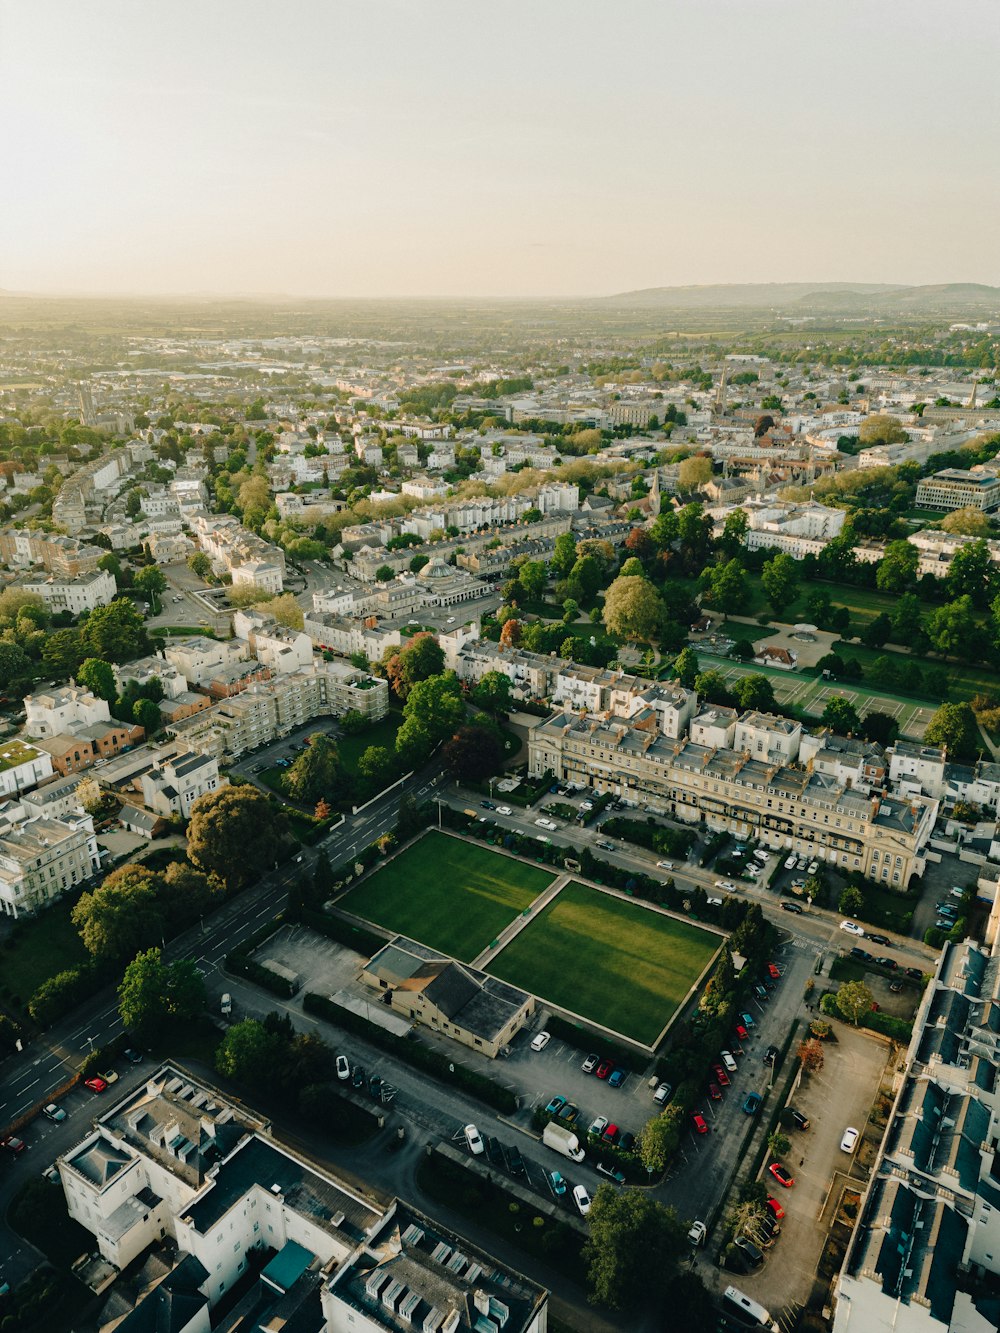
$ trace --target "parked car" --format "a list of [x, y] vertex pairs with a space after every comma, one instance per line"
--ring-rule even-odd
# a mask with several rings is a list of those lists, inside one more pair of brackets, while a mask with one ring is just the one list
[[470, 1123], [465, 1126], [464, 1133], [467, 1144], [471, 1152], [475, 1157], [483, 1154], [485, 1150], [482, 1138], [475, 1124]]
[[336, 1077], [342, 1081], [346, 1081], [350, 1079], [351, 1070], [349, 1059], [342, 1054], [337, 1056], [335, 1063]]
[[717, 1063], [712, 1065], [712, 1070], [718, 1083], [724, 1087], [730, 1085], [730, 1080], [727, 1072], [725, 1068], [722, 1064]]
[[601, 1061], [596, 1070], [596, 1077], [602, 1080], [607, 1079], [613, 1070], [613, 1065], [611, 1061], [606, 1059]]
[[799, 915], [803, 914], [803, 908], [799, 903], [787, 900], [783, 900], [780, 905], [781, 909], [788, 912]]
[[733, 1238], [733, 1247], [737, 1250], [749, 1269], [756, 1270], [763, 1266], [764, 1256], [760, 1248], [745, 1235], [739, 1234]]
[[22, 1139], [14, 1135], [8, 1135], [0, 1140], [0, 1147], [17, 1156], [26, 1149], [27, 1145]]
[[599, 1161], [596, 1165], [597, 1172], [609, 1178], [615, 1183], [619, 1185], [624, 1185], [626, 1177], [623, 1172], [616, 1168]]
[[692, 1125], [695, 1132], [702, 1135], [708, 1133], [708, 1127], [703, 1115], [697, 1112], [692, 1112], [691, 1117]]
[[864, 929], [854, 921], [848, 920], [842, 920], [839, 928], [852, 934], [863, 937], [865, 933]]
[[767, 1209], [775, 1220], [779, 1220], [785, 1217], [785, 1211], [782, 1206], [775, 1198], [768, 1196], [766, 1204]]
[[889, 988], [890, 992], [894, 994], [898, 994], [902, 992], [903, 986], [902, 981], [895, 980], [890, 983]]
[[627, 1075], [626, 1070], [619, 1068], [614, 1068], [608, 1079], [608, 1083], [610, 1087], [619, 1088], [623, 1085]]
[[512, 808], [501, 805], [496, 807], [496, 814], [503, 816], [510, 816], [512, 813]]
[[630, 1153], [634, 1150], [636, 1140], [634, 1135], [628, 1131], [624, 1131], [619, 1139], [618, 1146], [623, 1152]]
[[496, 805], [492, 801], [484, 800], [480, 804], [481, 808], [485, 810], [494, 811], [496, 810]]
[[699, 1247], [704, 1245], [707, 1234], [707, 1228], [704, 1222], [697, 1220], [692, 1223], [687, 1235], [687, 1239], [692, 1246]]
[[769, 999], [769, 994], [766, 988], [760, 984], [755, 984], [752, 988], [752, 992], [755, 998], [761, 1002], [765, 1002]]
[[548, 1173], [548, 1180], [550, 1188], [555, 1196], [558, 1197], [565, 1195], [567, 1191], [567, 1186], [565, 1181], [558, 1170]]
[[530, 1044], [532, 1050], [537, 1052], [543, 1050], [550, 1040], [550, 1033], [543, 1030], [536, 1034]]
[[66, 1111], [55, 1103], [51, 1103], [43, 1106], [43, 1114], [49, 1119], [55, 1122], [60, 1122], [66, 1119], [67, 1115]]
[[881, 956], [876, 958], [876, 963], [889, 970], [896, 970], [899, 965], [897, 961], [888, 956]]
[[359, 1066], [355, 1066], [352, 1071], [352, 1087], [356, 1089], [360, 1089], [366, 1084], [367, 1080], [365, 1070]]
[[807, 867], [807, 874], [811, 876], [817, 874], [819, 867], [817, 861], [811, 861]]
[[587, 1055], [582, 1064], [582, 1070], [586, 1073], [591, 1073], [595, 1071], [600, 1061], [600, 1057], [596, 1054], [592, 1053]]
[[873, 943], [881, 947], [891, 946], [892, 942], [889, 937], [881, 934], [869, 932], [867, 938]]
[[840, 1150], [848, 1153], [853, 1153], [855, 1149], [860, 1133], [858, 1129], [854, 1127], [847, 1127], [841, 1139]]
[[672, 1085], [665, 1082], [660, 1082], [654, 1092], [654, 1101], [659, 1105], [663, 1106], [668, 1102], [672, 1093]]
[[955, 886], [949, 889], [949, 897], [959, 900], [963, 899], [966, 895], [966, 891], [958, 886]]
[[141, 1063], [143, 1060], [143, 1054], [139, 1051], [133, 1048], [126, 1048], [124, 1052], [125, 1057], [130, 1063], [135, 1064]]
[[794, 1179], [784, 1165], [778, 1162], [769, 1164], [768, 1170], [775, 1180], [785, 1188], [791, 1188], [794, 1184]]
[[751, 1091], [746, 1097], [743, 1104], [743, 1110], [746, 1114], [751, 1115], [755, 1114], [758, 1110], [762, 1101], [761, 1095]]
[[602, 1141], [613, 1145], [617, 1142], [620, 1132], [619, 1127], [612, 1122], [607, 1125], [602, 1133]]
[[85, 1080], [83, 1085], [96, 1094], [100, 1094], [107, 1090], [108, 1084], [104, 1078], [96, 1075]]
[[738, 1067], [737, 1062], [731, 1052], [724, 1050], [721, 1053], [721, 1060], [726, 1069], [730, 1073], [735, 1073]]
[[570, 1125], [574, 1124], [578, 1118], [579, 1114], [579, 1108], [575, 1105], [567, 1102], [558, 1113], [556, 1118], [565, 1124]]
[[735, 884], [731, 881], [727, 880], [717, 880], [713, 886], [717, 889], [726, 892], [735, 892], [736, 888]]
[[707, 1086], [708, 1095], [712, 1100], [717, 1101], [721, 1100], [723, 1095], [721, 1089], [718, 1084], [714, 1082], [710, 1082]]
[[790, 1108], [789, 1113], [790, 1119], [797, 1128], [804, 1131], [809, 1129], [811, 1123], [808, 1117], [796, 1108]]
[[745, 1011], [740, 1014], [740, 1018], [744, 1026], [748, 1029], [752, 1029], [755, 1025], [753, 1016], [748, 1012]]
[[600, 850], [610, 851], [614, 851], [615, 847], [613, 843], [605, 841], [598, 841], [597, 846]]
[[559, 1095], [555, 1095], [547, 1105], [545, 1109], [546, 1113], [553, 1116], [558, 1114], [567, 1103], [567, 1099], [563, 1096]]
[[866, 962], [870, 962], [874, 961], [874, 957], [871, 953], [864, 949], [859, 947], [852, 947], [849, 951], [849, 957], [853, 958], [859, 961]]
[[586, 1188], [582, 1185], [576, 1185], [573, 1189], [573, 1197], [577, 1208], [581, 1215], [585, 1216], [589, 1213], [591, 1205], [591, 1198]]
[[922, 981], [924, 975], [920, 968], [908, 967], [904, 969], [904, 973], [908, 978], [919, 981]]
[[555, 831], [558, 826], [555, 821], [545, 818], [539, 818], [534, 821], [535, 826], [551, 831]]
[[776, 980], [780, 978], [782, 974], [779, 968], [773, 963], [770, 962], [766, 965], [768, 974], [772, 979]]
[[775, 1044], [770, 1044], [767, 1048], [763, 1060], [765, 1065], [773, 1066], [779, 1053], [779, 1049]]
[[608, 1118], [601, 1116], [597, 1116], [593, 1121], [589, 1127], [588, 1132], [589, 1136], [597, 1137], [601, 1136], [609, 1123]]
[[796, 868], [797, 860], [794, 854], [787, 857], [784, 864], [786, 870], [792, 871]]
[[675, 868], [673, 862], [662, 860], [656, 863], [658, 868], [661, 868], [667, 870], [672, 870]]
[[741, 1023], [737, 1023], [735, 1027], [735, 1034], [737, 1039], [742, 1042], [744, 1040], [748, 1039], [748, 1029]]

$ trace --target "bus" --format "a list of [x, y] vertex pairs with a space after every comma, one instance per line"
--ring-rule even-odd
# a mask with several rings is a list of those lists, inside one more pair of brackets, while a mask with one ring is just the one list
[[772, 1333], [780, 1333], [778, 1324], [772, 1320], [769, 1312], [761, 1305], [734, 1286], [728, 1286], [724, 1292], [721, 1303], [721, 1310], [730, 1322], [741, 1328], [768, 1330]]

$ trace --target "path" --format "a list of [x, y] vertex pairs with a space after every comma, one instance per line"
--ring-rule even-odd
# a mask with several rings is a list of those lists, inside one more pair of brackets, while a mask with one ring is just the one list
[[483, 970], [487, 963], [494, 957], [532, 920], [547, 906], [570, 880], [572, 876], [566, 872], [557, 876], [553, 881], [531, 904], [500, 932], [497, 938], [472, 960], [471, 966]]

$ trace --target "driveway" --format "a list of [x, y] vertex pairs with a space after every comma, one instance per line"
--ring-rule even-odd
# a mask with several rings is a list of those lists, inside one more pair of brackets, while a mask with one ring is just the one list
[[781, 1233], [761, 1272], [736, 1278], [719, 1271], [720, 1285], [732, 1281], [776, 1314], [780, 1310], [805, 1306], [811, 1296], [829, 1226], [823, 1209], [832, 1190], [838, 1195], [850, 1174], [863, 1191], [868, 1175], [855, 1165], [855, 1157], [840, 1150], [841, 1137], [849, 1125], [864, 1131], [875, 1095], [882, 1080], [889, 1049], [886, 1043], [872, 1035], [837, 1024], [838, 1042], [824, 1044], [825, 1064], [817, 1074], [806, 1075], [792, 1103], [812, 1121], [808, 1131], [786, 1130], [792, 1145], [785, 1163], [796, 1180], [791, 1189], [779, 1188], [765, 1173], [770, 1192], [786, 1209]]

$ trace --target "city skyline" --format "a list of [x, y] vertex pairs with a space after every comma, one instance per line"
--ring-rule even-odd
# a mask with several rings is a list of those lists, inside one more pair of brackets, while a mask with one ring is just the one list
[[647, 287], [749, 282], [1000, 283], [994, 221], [1000, 188], [988, 169], [1000, 150], [1000, 109], [992, 75], [1000, 49], [997, 10], [983, 0], [965, 0], [947, 12], [929, 3], [846, 3], [821, 14], [780, 0], [749, 6], [724, 1], [707, 14], [678, 4], [506, 3], [485, 10], [453, 3], [297, 4], [277, 21], [263, 3], [148, 11], [107, 0], [82, 10], [58, 0], [41, 11], [0, 4], [0, 111], [10, 131], [0, 147], [0, 166], [11, 203], [0, 222], [0, 290], [52, 293], [325, 297], [566, 298], [609, 295]]

